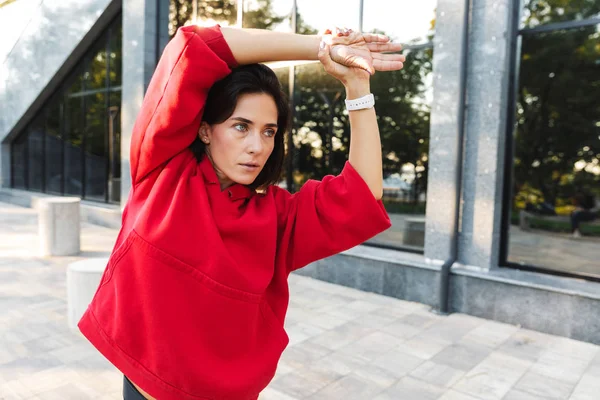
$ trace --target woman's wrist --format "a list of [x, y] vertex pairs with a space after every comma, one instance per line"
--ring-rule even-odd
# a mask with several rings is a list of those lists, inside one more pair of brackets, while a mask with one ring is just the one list
[[349, 100], [360, 98], [367, 95], [371, 93], [370, 90], [370, 82], [367, 80], [358, 80], [354, 81], [346, 82], [344, 84], [346, 92], [346, 98]]

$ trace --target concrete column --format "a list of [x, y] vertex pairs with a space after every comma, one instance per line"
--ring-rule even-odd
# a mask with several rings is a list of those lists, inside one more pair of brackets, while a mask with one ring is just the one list
[[52, 197], [50, 198], [41, 198], [37, 200], [38, 220], [38, 226], [41, 256], [64, 256], [75, 255], [80, 252], [80, 199], [73, 197]]
[[513, 24], [517, 22], [513, 15], [512, 0], [473, 0], [472, 13], [472, 23], [469, 39], [469, 51], [467, 83], [467, 110], [465, 124], [465, 156], [463, 164], [463, 187], [462, 230], [459, 241], [459, 260], [461, 264], [478, 266], [487, 269], [498, 266], [501, 235], [501, 219], [504, 173], [510, 173], [511, 165], [505, 165], [505, 149], [507, 129], [507, 112], [515, 104], [508, 104], [508, 93], [511, 69], [510, 60], [513, 35]]
[[67, 271], [67, 289], [68, 311], [68, 325], [73, 330], [77, 330], [77, 325], [92, 300], [95, 293], [101, 281], [102, 276], [108, 262], [108, 258], [99, 258], [95, 259], [86, 259], [69, 264]]
[[136, 118], [141, 107], [144, 95], [161, 53], [169, 39], [168, 26], [169, 2], [161, 0], [123, 0], [123, 74], [122, 97], [121, 126], [121, 205], [124, 206], [127, 201], [131, 185], [131, 178], [129, 158], [131, 135]]
[[436, 13], [436, 32], [434, 40], [433, 67], [433, 101], [431, 115], [428, 183], [427, 198], [425, 248], [425, 258], [444, 261], [453, 253], [452, 235], [455, 225], [458, 193], [457, 177], [460, 171], [462, 118], [463, 106], [464, 71], [466, 61], [464, 56], [466, 29], [465, 22], [466, 0], [439, 0]]

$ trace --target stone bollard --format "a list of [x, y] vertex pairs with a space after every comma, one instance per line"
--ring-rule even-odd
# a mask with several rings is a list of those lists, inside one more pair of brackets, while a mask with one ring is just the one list
[[40, 242], [40, 250], [42, 256], [62, 256], [75, 255], [80, 252], [80, 199], [75, 197], [54, 197], [50, 198], [42, 198], [38, 200], [37, 205], [39, 219], [38, 223]]
[[67, 290], [68, 312], [68, 324], [71, 330], [78, 330], [77, 325], [91, 301], [100, 283], [103, 273], [108, 262], [108, 258], [92, 258], [71, 263], [68, 267], [67, 272]]

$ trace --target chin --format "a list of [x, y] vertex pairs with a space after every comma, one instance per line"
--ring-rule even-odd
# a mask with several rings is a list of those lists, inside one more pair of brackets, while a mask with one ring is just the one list
[[250, 185], [255, 181], [257, 177], [256, 176], [250, 177], [245, 176], [241, 176], [234, 180], [234, 182], [235, 182], [242, 185], [246, 185], [246, 186]]

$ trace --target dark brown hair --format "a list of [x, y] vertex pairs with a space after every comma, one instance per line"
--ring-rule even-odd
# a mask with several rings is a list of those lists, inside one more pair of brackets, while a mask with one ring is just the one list
[[[281, 176], [283, 167], [285, 154], [284, 137], [289, 125], [289, 107], [287, 97], [282, 91], [280, 84], [274, 72], [267, 66], [260, 64], [250, 64], [233, 69], [228, 76], [214, 84], [208, 94], [202, 120], [210, 125], [222, 123], [231, 117], [236, 107], [239, 97], [244, 94], [265, 93], [272, 97], [276, 105], [278, 114], [277, 121], [278, 128], [275, 137], [275, 142], [273, 151], [262, 170], [254, 182], [248, 186], [253, 189], [264, 188], [278, 182]], [[190, 147], [199, 163], [205, 155], [205, 144], [197, 137]]]

